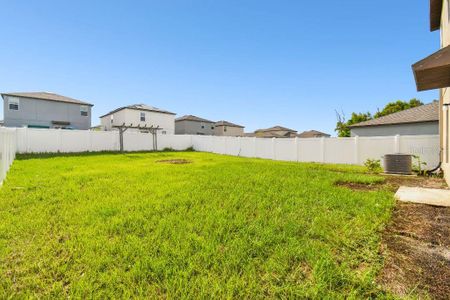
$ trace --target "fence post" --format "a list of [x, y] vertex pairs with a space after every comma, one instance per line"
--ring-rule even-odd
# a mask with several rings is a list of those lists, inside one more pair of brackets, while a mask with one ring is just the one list
[[253, 140], [254, 152], [254, 156], [252, 156], [256, 158], [257, 157], [256, 144], [256, 137], [254, 137]]
[[359, 163], [359, 136], [355, 136], [354, 139], [354, 164], [358, 165]]
[[394, 140], [394, 153], [400, 153], [400, 135], [396, 134], [398, 135], [395, 135]]
[[30, 152], [29, 149], [29, 140], [28, 142], [29, 133], [28, 135], [29, 128], [25, 127], [23, 129], [25, 132], [24, 137], [25, 135], [25, 153], [29, 153]]
[[62, 130], [61, 128], [56, 130], [58, 130], [58, 151], [61, 152], [62, 152]]
[[276, 139], [274, 136], [272, 139], [272, 154], [273, 154], [272, 156], [273, 160], [276, 160]]
[[241, 137], [242, 136], [238, 136], [238, 146], [239, 148], [237, 156], [240, 156], [242, 146]]
[[298, 141], [298, 137], [295, 137], [294, 142], [295, 140], [295, 159], [297, 163], [299, 161], [299, 157], [298, 144], [299, 144]]
[[325, 160], [325, 137], [321, 137], [321, 162], [323, 162], [324, 164]]

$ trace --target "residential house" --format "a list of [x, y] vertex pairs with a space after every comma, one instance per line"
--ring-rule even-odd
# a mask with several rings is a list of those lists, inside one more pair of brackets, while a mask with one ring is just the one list
[[297, 137], [302, 138], [317, 138], [326, 137], [326, 138], [330, 137], [330, 135], [316, 130], [308, 130], [310, 131], [305, 131], [297, 135]]
[[4, 101], [4, 127], [51, 128], [74, 129], [86, 130], [91, 127], [91, 109], [93, 104], [71, 98], [53, 93], [47, 92], [21, 92], [17, 93], [2, 93], [1, 95]]
[[351, 136], [383, 136], [406, 135], [426, 135], [431, 134], [435, 135], [439, 134], [439, 101], [434, 101], [431, 103], [390, 114], [385, 116], [355, 124], [350, 126]]
[[274, 138], [272, 137], [279, 138], [289, 138], [296, 137], [297, 135], [297, 131], [295, 130], [280, 126], [276, 126], [265, 129], [259, 129], [254, 132], [254, 136], [264, 138]]
[[226, 121], [222, 121], [215, 122], [214, 129], [214, 135], [221, 136], [243, 136], [244, 134], [244, 126], [239, 125]]
[[140, 126], [155, 127], [159, 126], [161, 134], [174, 134], [175, 130], [175, 113], [164, 110], [143, 104], [135, 104], [118, 108], [100, 117], [102, 129], [103, 128], [108, 131], [113, 130], [118, 126], [124, 125], [126, 126], [135, 127]]
[[421, 60], [412, 66], [418, 92], [420, 91], [436, 89], [440, 89], [439, 112], [439, 126], [441, 150], [441, 166], [444, 172], [447, 182], [450, 183], [450, 118], [449, 114], [450, 98], [450, 9], [450, 0], [430, 0], [430, 31], [440, 30], [440, 50]]
[[215, 122], [192, 115], [186, 115], [179, 118], [175, 119], [175, 134], [203, 135], [214, 135]]

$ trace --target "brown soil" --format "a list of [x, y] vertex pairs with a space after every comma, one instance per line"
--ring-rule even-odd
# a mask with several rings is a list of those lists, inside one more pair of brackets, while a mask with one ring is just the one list
[[397, 189], [401, 186], [419, 187], [432, 188], [437, 188], [441, 189], [448, 188], [443, 178], [434, 177], [416, 176], [408, 176], [386, 175], [382, 175], [385, 179], [386, 183]]
[[155, 162], [160, 163], [178, 164], [187, 164], [192, 163], [191, 161], [184, 159], [170, 159], [166, 160], [159, 160]]
[[447, 186], [444, 179], [435, 177], [408, 176], [402, 176], [382, 175], [386, 181], [379, 183], [375, 183], [367, 184], [363, 183], [351, 182], [339, 181], [335, 183], [338, 186], [342, 186], [358, 191], [363, 191], [378, 190], [384, 188], [386, 188], [394, 192], [396, 192], [400, 186], [421, 187], [432, 188], [447, 189]]
[[386, 186], [386, 184], [384, 183], [375, 183], [369, 184], [353, 182], [351, 182], [339, 181], [335, 183], [335, 185], [340, 186], [346, 187], [353, 190], [358, 191], [364, 191], [377, 190], [382, 188]]
[[392, 221], [384, 233], [381, 250], [385, 260], [384, 268], [380, 274], [379, 281], [386, 289], [399, 296], [406, 296], [412, 293], [421, 296], [429, 295], [434, 299], [448, 299], [450, 292], [450, 208], [408, 203], [397, 202], [393, 215]]

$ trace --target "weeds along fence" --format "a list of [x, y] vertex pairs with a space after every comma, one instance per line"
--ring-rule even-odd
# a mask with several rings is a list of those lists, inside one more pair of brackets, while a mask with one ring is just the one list
[[[334, 163], [362, 165], [367, 159], [381, 159], [385, 154], [398, 153], [406, 153], [418, 156], [428, 169], [434, 168], [439, 162], [439, 155], [440, 151], [438, 135], [394, 136], [372, 137], [332, 138], [302, 138], [272, 139], [248, 137], [230, 137], [187, 135], [158, 135], [158, 151], [168, 147], [177, 150], [183, 150], [193, 146], [194, 150], [237, 156], [261, 158], [286, 161]], [[17, 153], [63, 152], [115, 151], [120, 150], [119, 139], [119, 133], [115, 131], [95, 131], [48, 129], [17, 128], [10, 130], [16, 131]], [[148, 151], [154, 148], [151, 134], [134, 131], [126, 131], [124, 135], [124, 151]]]
[[15, 158], [16, 152], [16, 131], [13, 129], [2, 129], [0, 132], [0, 153], [1, 157], [0, 166], [0, 185], [5, 178], [7, 173]]

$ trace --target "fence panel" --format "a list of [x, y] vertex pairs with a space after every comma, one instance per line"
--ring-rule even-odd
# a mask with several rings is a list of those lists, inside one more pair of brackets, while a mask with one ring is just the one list
[[299, 161], [304, 162], [323, 162], [323, 153], [322, 146], [323, 140], [319, 138], [301, 138], [303, 139], [299, 139], [298, 149], [298, 153]]
[[157, 140], [158, 144], [158, 150], [162, 150], [166, 148], [171, 148], [175, 150], [184, 150], [190, 147], [192, 147], [192, 136], [188, 135], [166, 135], [158, 134]]
[[[425, 162], [427, 164], [422, 168], [427, 169], [433, 169], [439, 164], [440, 158], [439, 136], [422, 136], [398, 136], [399, 144], [399, 152], [404, 153], [411, 154], [420, 157], [421, 162]], [[413, 158], [413, 162], [416, 164], [418, 163], [417, 159]]]
[[255, 157], [260, 158], [270, 159], [274, 159], [275, 157], [275, 152], [274, 141], [273, 139], [261, 138], [257, 138], [255, 142], [256, 149], [256, 153]]
[[88, 151], [120, 151], [119, 136], [119, 131], [90, 131], [90, 147]]
[[10, 129], [2, 128], [0, 131], [0, 183], [1, 185], [6, 177], [7, 173], [15, 158], [16, 153], [17, 149], [16, 144], [17, 146], [17, 140], [16, 138], [17, 134], [15, 129]]
[[59, 140], [58, 150], [63, 153], [78, 152], [86, 152], [91, 150], [91, 137], [92, 132], [84, 130], [58, 130]]
[[56, 129], [35, 129], [27, 128], [22, 131], [24, 133], [25, 145], [25, 152], [30, 153], [43, 153], [50, 152], [48, 153], [57, 152], [60, 150], [60, 131], [62, 130]]
[[354, 138], [325, 138], [324, 141], [324, 162], [329, 163], [354, 164], [356, 161], [355, 155], [356, 155], [355, 151], [355, 147], [356, 147]]
[[125, 131], [123, 135], [124, 152], [125, 151], [150, 151], [154, 149], [153, 141], [153, 137], [152, 134], [148, 133], [143, 133], [135, 131]]
[[297, 143], [295, 138], [284, 138], [282, 139], [276, 139], [274, 140], [275, 144], [275, 158], [273, 158], [277, 160], [288, 161], [297, 161], [298, 157], [297, 156]]
[[241, 137], [240, 142], [240, 147], [241, 145], [240, 152], [240, 156], [247, 157], [256, 157], [255, 151], [256, 151], [255, 145], [256, 141], [256, 138], [248, 137]]
[[380, 159], [383, 165], [383, 159], [382, 159], [385, 154], [390, 154], [398, 152], [396, 149], [395, 140], [395, 136], [390, 136], [386, 137], [359, 137], [358, 141], [358, 164], [362, 164], [368, 159]]

